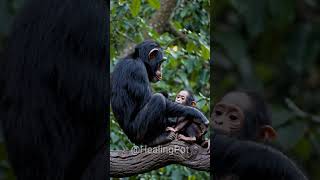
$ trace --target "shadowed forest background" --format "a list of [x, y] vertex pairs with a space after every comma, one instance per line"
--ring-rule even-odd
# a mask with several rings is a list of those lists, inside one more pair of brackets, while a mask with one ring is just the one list
[[320, 73], [320, 2], [313, 0], [227, 0], [214, 0], [211, 17], [212, 24], [211, 33], [211, 58], [213, 62], [213, 68], [211, 69], [212, 83], [211, 99], [214, 103], [228, 91], [239, 88], [259, 91], [266, 98], [272, 110], [273, 124], [278, 132], [278, 146], [294, 160], [311, 180], [320, 179], [319, 163], [320, 159]]

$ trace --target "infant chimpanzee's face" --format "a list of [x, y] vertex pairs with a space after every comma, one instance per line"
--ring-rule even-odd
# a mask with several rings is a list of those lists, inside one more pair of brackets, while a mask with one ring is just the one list
[[234, 136], [238, 135], [243, 127], [245, 116], [245, 111], [251, 108], [251, 103], [249, 98], [246, 94], [238, 92], [231, 92], [233, 93], [229, 93], [222, 98], [221, 101], [216, 104], [214, 108], [212, 116], [213, 122], [213, 128], [218, 132], [229, 135]]
[[190, 94], [186, 91], [183, 90], [179, 92], [176, 97], [175, 102], [176, 102], [180, 104], [184, 104], [185, 106], [187, 99], [187, 98], [189, 95]]

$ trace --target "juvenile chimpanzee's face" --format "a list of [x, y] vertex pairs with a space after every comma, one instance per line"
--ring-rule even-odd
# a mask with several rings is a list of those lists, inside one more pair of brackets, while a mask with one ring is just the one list
[[186, 91], [183, 90], [179, 92], [176, 97], [175, 102], [179, 103], [180, 104], [186, 105], [187, 99], [189, 95], [190, 94]]
[[213, 118], [212, 116], [213, 122], [213, 127], [216, 132], [226, 134], [232, 136], [238, 136], [240, 132], [240, 131], [243, 127], [245, 116], [245, 115], [244, 111], [251, 107], [251, 105], [250, 98], [244, 93], [236, 92], [232, 92], [234, 93], [229, 93], [221, 99], [221, 101], [216, 104], [213, 111]]

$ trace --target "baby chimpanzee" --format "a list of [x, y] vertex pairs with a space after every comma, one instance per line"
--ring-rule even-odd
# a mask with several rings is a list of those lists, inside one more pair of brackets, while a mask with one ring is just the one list
[[[206, 134], [207, 130], [208, 127], [202, 124], [197, 123], [191, 119], [184, 117], [178, 117], [176, 121], [176, 123], [174, 127], [167, 127], [167, 131], [177, 132], [178, 134], [178, 139], [186, 142], [191, 143], [195, 142], [203, 147], [207, 147], [208, 146], [208, 142], [209, 141], [205, 140], [204, 135]], [[175, 102], [183, 105], [195, 107], [196, 106], [196, 102], [194, 96], [192, 92], [188, 90], [183, 90], [178, 93], [176, 97]]]
[[270, 180], [305, 180], [307, 179], [295, 164], [285, 155], [267, 144], [277, 137], [277, 132], [272, 128], [271, 116], [266, 103], [260, 95], [254, 92], [244, 91], [234, 91], [226, 94], [214, 107], [213, 111], [211, 125], [214, 131], [210, 146], [212, 155], [211, 167], [213, 168], [215, 179], [220, 180], [232, 179], [245, 180], [249, 179]]

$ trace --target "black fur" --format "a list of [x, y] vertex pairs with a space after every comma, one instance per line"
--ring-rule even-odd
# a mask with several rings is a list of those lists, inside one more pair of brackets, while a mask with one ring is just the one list
[[189, 95], [188, 96], [186, 100], [186, 105], [188, 106], [192, 106], [192, 102], [196, 100], [195, 99], [193, 92], [190, 90], [185, 90], [183, 91], [187, 91]]
[[108, 99], [106, 95], [108, 90], [108, 62], [106, 57], [108, 53], [107, 18], [109, 5], [101, 0], [29, 0], [19, 14], [12, 28], [6, 51], [6, 59], [2, 71], [3, 87], [1, 101], [1, 118], [9, 159], [18, 180], [41, 179], [46, 180], [79, 179], [107, 179], [106, 149], [108, 125], [107, 121]]
[[[188, 122], [178, 133], [188, 137], [195, 137], [196, 139], [196, 141], [195, 142], [200, 145], [202, 145], [205, 141], [205, 134], [207, 133], [207, 129], [200, 129], [203, 128], [208, 128], [206, 127], [201, 127], [200, 124], [194, 122], [193, 120], [181, 117], [177, 119], [176, 127], [177, 125], [178, 127], [179, 123], [183, 123], [184, 121], [188, 121]], [[192, 91], [190, 90], [183, 90], [188, 92], [188, 96], [186, 98], [185, 106], [192, 106], [192, 102], [195, 102], [196, 100], [194, 95]], [[205, 132], [202, 131], [205, 130]]]
[[248, 91], [242, 90], [244, 91], [238, 91], [244, 93], [249, 97], [252, 104], [252, 108], [244, 112], [245, 116], [244, 127], [241, 131], [241, 135], [240, 138], [248, 140], [257, 140], [257, 136], [261, 127], [265, 125], [269, 125], [272, 126], [271, 115], [271, 114], [267, 105], [265, 101], [261, 95], [253, 91]]
[[227, 179], [226, 177], [233, 175], [233, 178], [241, 180], [253, 179], [266, 180], [305, 180], [307, 179], [304, 175], [296, 166], [290, 159], [280, 152], [270, 147], [250, 141], [242, 141], [222, 135], [216, 134], [212, 139], [213, 141], [210, 146], [212, 154], [211, 159], [212, 157], [211, 163], [213, 168], [214, 178], [216, 180], [222, 180]]
[[135, 52], [117, 63], [114, 69], [112, 77], [111, 104], [115, 117], [118, 121], [120, 126], [132, 142], [137, 144], [156, 145], [172, 140], [165, 131], [165, 129], [170, 123], [167, 117], [189, 116], [197, 119], [202, 123], [208, 124], [207, 118], [198, 110], [194, 108], [181, 105], [169, 100], [159, 93], [153, 94], [151, 90], [149, 81], [151, 81], [154, 77], [157, 67], [161, 64], [163, 55], [160, 50], [155, 59], [149, 61], [147, 56], [151, 49], [156, 48], [160, 48], [158, 44], [148, 39], [135, 47]]

